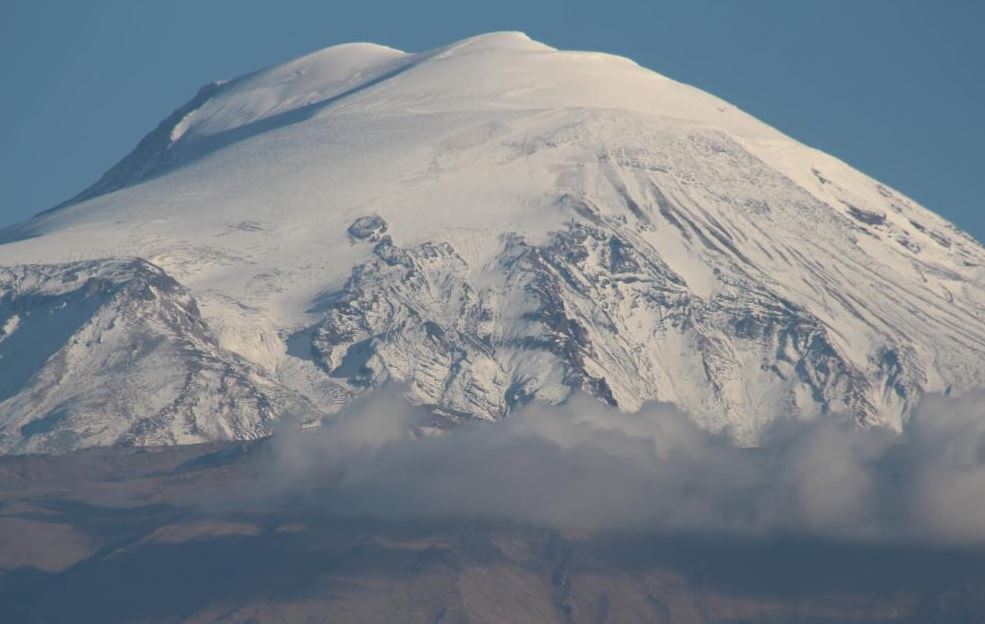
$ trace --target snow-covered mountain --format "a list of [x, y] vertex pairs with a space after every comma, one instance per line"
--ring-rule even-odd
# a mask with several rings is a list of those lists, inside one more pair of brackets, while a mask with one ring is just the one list
[[950, 223], [832, 157], [800, 144], [721, 100], [612, 55], [557, 50], [517, 33], [493, 33], [416, 55], [366, 43], [336, 46], [231, 81], [211, 83], [159, 125], [128, 156], [77, 197], [0, 235], [0, 451], [59, 451], [93, 445], [174, 443], [261, 436], [285, 413], [316, 421], [391, 378], [405, 384], [412, 401], [435, 406], [444, 426], [467, 418], [496, 419], [534, 398], [557, 403], [578, 389], [629, 411], [652, 399], [677, 403], [710, 428], [725, 428], [749, 442], [773, 419], [851, 412], [862, 423], [900, 424], [924, 392], [959, 392], [985, 383], [985, 250]]

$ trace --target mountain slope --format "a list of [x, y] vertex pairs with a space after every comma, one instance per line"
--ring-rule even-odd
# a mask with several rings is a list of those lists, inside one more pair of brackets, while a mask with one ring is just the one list
[[[556, 50], [516, 33], [493, 33], [416, 55], [364, 43], [333, 47], [235, 80], [209, 85], [167, 119], [102, 179], [71, 201], [2, 234], [0, 265], [21, 266], [144, 257], [193, 294], [218, 347], [326, 413], [391, 378], [405, 383], [414, 401], [434, 405], [445, 419], [500, 418], [524, 400], [560, 401], [577, 389], [629, 410], [648, 400], [675, 401], [710, 428], [727, 427], [749, 443], [775, 418], [851, 413], [861, 422], [898, 426], [925, 392], [959, 392], [985, 382], [985, 250], [945, 220], [830, 156], [804, 146], [714, 97], [611, 55]], [[12, 399], [33, 403], [23, 378], [0, 407], [0, 418], [21, 427], [50, 417], [49, 406], [13, 416]], [[204, 438], [228, 431], [229, 414], [215, 414]], [[226, 388], [197, 388], [201, 402], [222, 401]], [[134, 418], [108, 406], [101, 419], [126, 422]], [[30, 448], [13, 432], [5, 450]], [[79, 436], [75, 446], [113, 441]]]
[[317, 415], [317, 409], [234, 354], [219, 347], [200, 316], [195, 301], [187, 291], [158, 268], [140, 260], [22, 266], [0, 270], [0, 317], [4, 326], [0, 335], [0, 447], [17, 452], [56, 452], [96, 445], [167, 445], [227, 439], [252, 439], [269, 434], [279, 413], [292, 408]]

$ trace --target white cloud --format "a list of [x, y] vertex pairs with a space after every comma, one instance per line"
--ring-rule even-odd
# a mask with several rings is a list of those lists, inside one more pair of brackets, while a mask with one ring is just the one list
[[589, 398], [576, 397], [560, 406], [533, 405], [500, 423], [467, 425], [435, 437], [413, 435], [430, 416], [425, 409], [407, 405], [393, 392], [384, 391], [345, 410], [335, 423], [319, 430], [282, 430], [275, 438], [271, 464], [266, 471], [266, 491], [307, 495], [336, 512], [401, 518], [422, 517], [477, 517], [509, 520], [575, 530], [624, 529], [750, 535], [807, 535], [868, 541], [985, 542], [985, 394], [972, 394], [960, 399], [933, 397], [926, 399], [901, 434], [878, 428], [860, 429], [849, 420], [832, 418], [812, 423], [782, 423], [768, 431], [760, 448], [738, 448], [727, 436], [702, 430], [672, 406], [649, 404], [633, 415], [612, 410]]

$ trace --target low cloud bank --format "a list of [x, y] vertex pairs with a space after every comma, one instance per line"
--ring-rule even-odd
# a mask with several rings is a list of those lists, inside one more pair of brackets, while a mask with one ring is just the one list
[[534, 405], [500, 423], [468, 425], [439, 435], [413, 435], [430, 417], [428, 411], [407, 405], [392, 392], [382, 392], [345, 410], [334, 423], [324, 428], [278, 432], [260, 489], [266, 493], [309, 496], [335, 513], [368, 514], [394, 519], [468, 517], [508, 520], [573, 530], [638, 529], [655, 531], [772, 536], [789, 535], [872, 541], [959, 544], [985, 542], [985, 392], [959, 398], [927, 397], [901, 433], [878, 428], [859, 429], [847, 420], [830, 419], [808, 423], [779, 423], [767, 431], [759, 448], [737, 447], [727, 436], [704, 431], [673, 406], [649, 405], [633, 415], [612, 410], [589, 398], [577, 397], [557, 407]]

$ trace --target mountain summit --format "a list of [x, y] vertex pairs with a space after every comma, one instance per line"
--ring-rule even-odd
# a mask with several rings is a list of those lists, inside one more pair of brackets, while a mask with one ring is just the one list
[[985, 383], [985, 250], [948, 222], [835, 158], [800, 144], [721, 100], [613, 55], [556, 50], [518, 33], [492, 33], [415, 55], [364, 42], [333, 47], [229, 81], [211, 83], [166, 119], [96, 183], [67, 202], [0, 234], [0, 451], [59, 452], [96, 445], [149, 445], [263, 437], [285, 415], [315, 423], [389, 380], [400, 382], [413, 402], [434, 406], [436, 428], [467, 419], [500, 419], [530, 400], [559, 402], [580, 391], [628, 411], [651, 399], [677, 404], [709, 429], [725, 429], [749, 444], [774, 419], [850, 414], [863, 424], [901, 425], [925, 392], [958, 392]]

